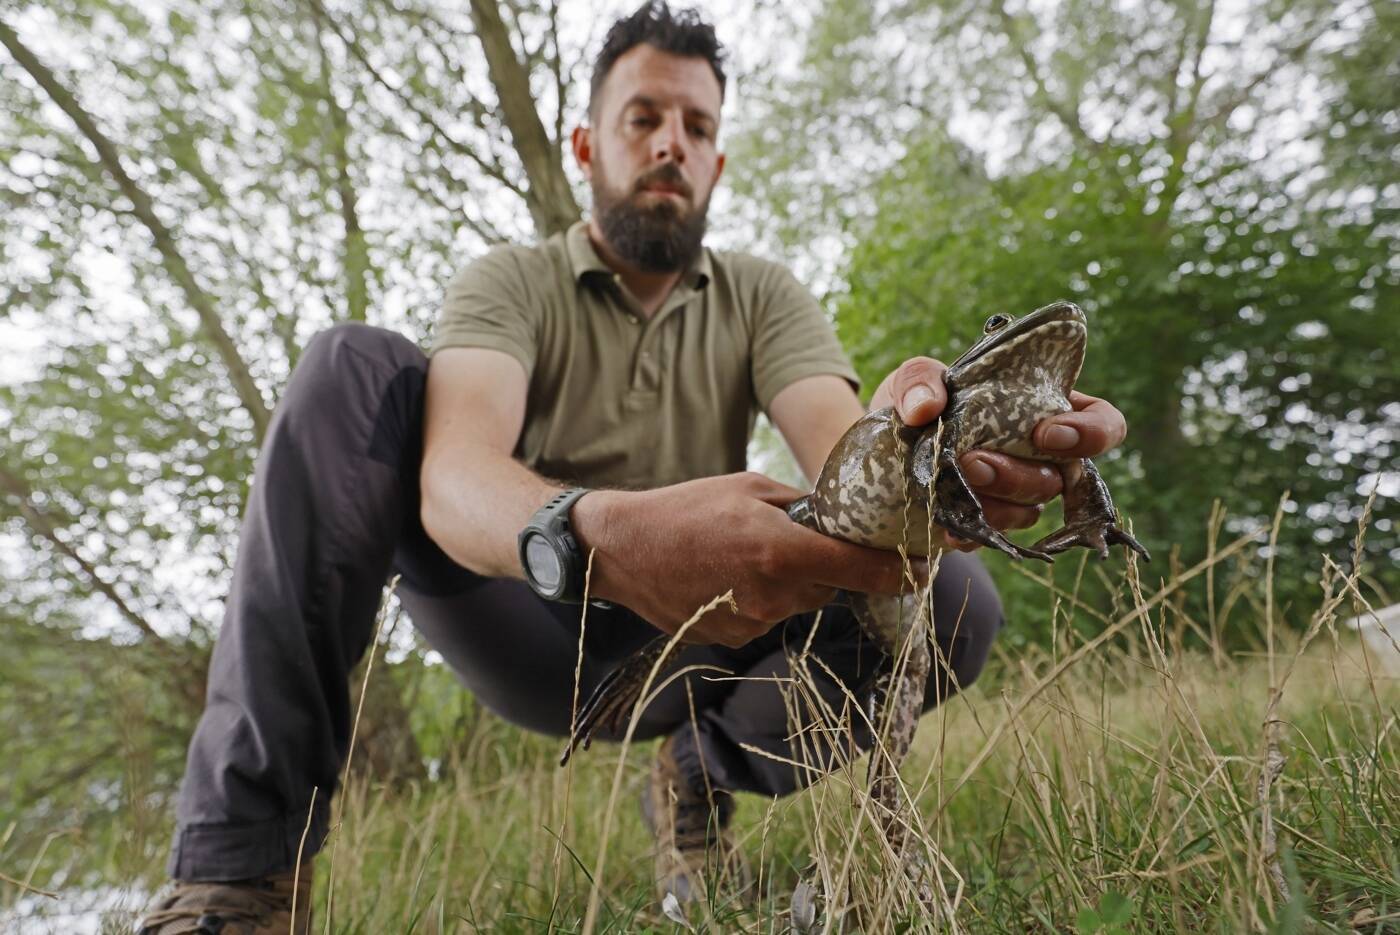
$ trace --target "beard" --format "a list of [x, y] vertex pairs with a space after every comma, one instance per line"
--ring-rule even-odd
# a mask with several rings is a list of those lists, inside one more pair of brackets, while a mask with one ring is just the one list
[[648, 273], [678, 272], [688, 268], [699, 255], [705, 230], [709, 199], [688, 211], [668, 197], [656, 198], [649, 204], [643, 202], [644, 190], [649, 186], [663, 184], [677, 190], [688, 200], [693, 198], [693, 191], [675, 165], [666, 163], [638, 178], [630, 192], [621, 193], [609, 184], [601, 165], [596, 165], [592, 188], [595, 214], [600, 229], [610, 246], [623, 260]]

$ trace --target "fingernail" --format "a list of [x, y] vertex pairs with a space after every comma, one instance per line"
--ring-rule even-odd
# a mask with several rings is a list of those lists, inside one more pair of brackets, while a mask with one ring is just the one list
[[1076, 429], [1068, 425], [1057, 424], [1049, 427], [1042, 434], [1042, 448], [1048, 450], [1061, 450], [1068, 449], [1076, 445], [1079, 441], [1080, 436]]
[[983, 460], [978, 459], [963, 467], [964, 478], [973, 487], [984, 487], [993, 483], [997, 477], [995, 467]]
[[930, 388], [922, 384], [913, 386], [903, 397], [901, 409], [904, 414], [908, 414], [921, 404], [933, 400], [933, 394]]

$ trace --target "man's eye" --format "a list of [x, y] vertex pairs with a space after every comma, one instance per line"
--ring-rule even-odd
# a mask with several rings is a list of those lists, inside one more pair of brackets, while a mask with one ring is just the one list
[[711, 135], [707, 127], [697, 125], [690, 128], [691, 135], [701, 139], [709, 139]]
[[644, 127], [654, 126], [656, 122], [655, 118], [644, 116], [635, 116], [628, 123], [633, 126]]

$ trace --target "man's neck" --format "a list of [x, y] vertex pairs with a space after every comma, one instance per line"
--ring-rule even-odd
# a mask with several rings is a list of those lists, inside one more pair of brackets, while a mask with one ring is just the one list
[[604, 238], [595, 221], [589, 221], [588, 235], [595, 250], [603, 261], [619, 278], [628, 291], [639, 303], [642, 314], [649, 319], [659, 310], [683, 275], [680, 271], [656, 273], [640, 270], [620, 257]]

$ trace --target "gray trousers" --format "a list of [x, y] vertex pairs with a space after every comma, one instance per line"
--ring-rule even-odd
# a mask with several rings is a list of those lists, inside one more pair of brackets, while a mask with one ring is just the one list
[[[169, 866], [173, 878], [190, 881], [241, 880], [290, 869], [309, 819], [306, 853], [315, 853], [328, 833], [329, 802], [347, 754], [352, 717], [348, 677], [368, 646], [385, 583], [393, 572], [402, 576], [397, 593], [417, 628], [484, 705], [521, 727], [562, 737], [568, 736], [581, 608], [542, 601], [521, 581], [483, 578], [453, 563], [428, 537], [420, 524], [418, 487], [426, 358], [414, 344], [397, 334], [361, 325], [341, 325], [314, 338], [296, 367], [264, 440], [246, 513], [224, 620], [211, 661], [205, 709], [192, 739], [177, 808], [178, 825]], [[839, 602], [818, 613], [791, 618], [739, 650], [699, 645], [685, 650], [680, 665], [706, 664], [752, 680], [719, 680], [694, 673], [671, 684], [641, 717], [639, 739], [675, 734], [677, 761], [695, 782], [703, 769], [716, 787], [776, 796], [793, 792], [811, 777], [781, 762], [793, 756], [788, 710], [775, 681], [790, 676], [789, 658], [810, 645], [817, 690], [836, 712], [867, 687], [881, 664], [881, 654], [863, 638], [848, 608]], [[936, 665], [926, 704], [931, 707], [977, 677], [1002, 620], [1001, 605], [981, 563], [969, 555], [947, 554], [934, 589], [938, 640], [951, 668]], [[621, 607], [589, 613], [580, 688], [583, 698], [621, 660], [658, 633], [643, 619]], [[870, 741], [859, 730], [848, 741], [858, 747]], [[746, 750], [741, 744], [772, 753], [777, 760]]]

